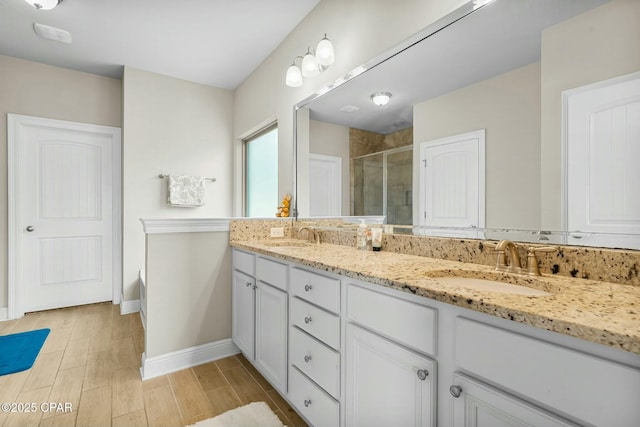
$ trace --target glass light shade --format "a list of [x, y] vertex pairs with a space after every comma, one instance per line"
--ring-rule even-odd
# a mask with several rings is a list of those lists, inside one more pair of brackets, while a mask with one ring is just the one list
[[327, 67], [335, 62], [335, 54], [333, 45], [326, 36], [317, 44], [316, 53], [315, 57], [317, 62], [320, 66]]
[[309, 51], [303, 58], [301, 66], [302, 76], [307, 77], [314, 77], [319, 75], [320, 71], [319, 66], [314, 55]]
[[389, 101], [392, 95], [391, 93], [387, 92], [377, 92], [373, 94], [372, 93], [371, 98], [374, 104], [381, 107], [385, 106]]
[[303, 79], [301, 71], [299, 67], [293, 64], [287, 69], [286, 76], [286, 82], [287, 86], [292, 87], [298, 87], [302, 85]]
[[26, 2], [37, 9], [42, 10], [50, 10], [56, 7], [62, 0], [25, 0]]

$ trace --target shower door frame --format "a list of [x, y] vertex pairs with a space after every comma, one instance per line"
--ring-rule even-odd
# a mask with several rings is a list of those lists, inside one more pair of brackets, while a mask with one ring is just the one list
[[[382, 214], [385, 218], [385, 223], [388, 219], [387, 210], [388, 205], [387, 201], [388, 191], [387, 186], [388, 170], [387, 172], [388, 163], [387, 159], [389, 155], [405, 151], [411, 151], [413, 156], [413, 145], [408, 145], [402, 147], [394, 148], [376, 152], [352, 158], [351, 161], [354, 162], [357, 160], [375, 156], [382, 154], [383, 158], [382, 167], [383, 172], [382, 179], [383, 184], [382, 187], [383, 191], [382, 195], [383, 201], [382, 210]], [[349, 214], [354, 215], [355, 208], [354, 195], [355, 182], [352, 182], [350, 188], [351, 196], [350, 194], [351, 201], [350, 205], [352, 210]], [[412, 196], [413, 194], [413, 181], [412, 183]], [[353, 163], [353, 167], [355, 168], [355, 163]]]

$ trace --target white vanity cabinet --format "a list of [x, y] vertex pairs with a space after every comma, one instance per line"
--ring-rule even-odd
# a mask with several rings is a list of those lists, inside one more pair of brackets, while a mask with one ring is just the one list
[[234, 250], [233, 299], [233, 340], [255, 366], [283, 395], [308, 423], [314, 426], [387, 426], [392, 425], [474, 427], [514, 426], [584, 426], [627, 427], [640, 425], [640, 357], [634, 354], [393, 289], [292, 263]]
[[380, 293], [349, 283], [347, 287], [346, 363], [345, 372], [346, 389], [345, 404], [346, 426], [372, 427], [377, 426], [436, 426], [437, 369], [435, 361], [424, 354], [435, 352], [435, 332], [437, 312], [428, 307]]
[[569, 423], [521, 400], [507, 394], [499, 390], [460, 374], [454, 374], [454, 384], [450, 388], [450, 393], [458, 398], [454, 401], [453, 414], [453, 427], [494, 427], [498, 426], [509, 427], [535, 426], [556, 427], [576, 426], [576, 424]]
[[340, 426], [341, 372], [341, 336], [340, 332], [341, 286], [340, 280], [300, 268], [292, 267], [290, 289], [290, 345], [289, 349], [290, 369], [290, 390], [289, 397], [298, 411], [314, 426]]
[[[287, 348], [288, 308], [287, 287], [288, 265], [273, 260], [240, 251], [234, 250], [234, 261], [232, 307], [232, 337], [233, 341], [262, 374], [277, 390], [287, 393]], [[254, 269], [255, 278], [247, 275]]]

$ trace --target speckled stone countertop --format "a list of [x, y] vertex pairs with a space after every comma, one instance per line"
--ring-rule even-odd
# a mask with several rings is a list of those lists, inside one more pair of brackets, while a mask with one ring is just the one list
[[[279, 258], [314, 268], [377, 284], [454, 305], [635, 353], [640, 355], [640, 287], [598, 281], [546, 275], [535, 277], [498, 272], [489, 266], [388, 252], [360, 251], [352, 247], [327, 244], [300, 246], [273, 246], [269, 240], [230, 241], [233, 247]], [[437, 277], [458, 277], [481, 278], [512, 283], [550, 292], [550, 296], [526, 296], [475, 290], [447, 285], [439, 281]]]

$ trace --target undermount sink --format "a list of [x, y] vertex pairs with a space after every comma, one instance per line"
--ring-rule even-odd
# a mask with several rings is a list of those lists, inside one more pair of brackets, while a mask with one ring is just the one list
[[279, 241], [265, 241], [262, 243], [266, 246], [273, 247], [308, 247], [313, 245], [314, 244], [304, 241], [286, 240], [283, 240]]
[[438, 282], [442, 284], [465, 288], [472, 290], [516, 295], [531, 296], [552, 296], [553, 293], [525, 286], [487, 279], [460, 277], [434, 277]]

